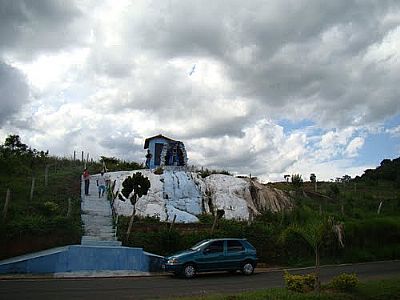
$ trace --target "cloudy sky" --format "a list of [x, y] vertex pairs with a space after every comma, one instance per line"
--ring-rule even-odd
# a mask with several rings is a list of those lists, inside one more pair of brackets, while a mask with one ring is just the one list
[[382, 159], [400, 157], [400, 2], [396, 0], [337, 0], [333, 1], [301, 0], [268, 0], [230, 1], [216, 0], [114, 1], [0, 0], [0, 141], [10, 134], [19, 134], [24, 142], [39, 150], [49, 150], [51, 154], [71, 156], [74, 150], [88, 152], [95, 158], [104, 155], [143, 162], [145, 153], [143, 149], [144, 139], [160, 133], [185, 143], [191, 164], [258, 176], [263, 180], [283, 180], [283, 174], [301, 173], [307, 181], [310, 173], [315, 172], [318, 179], [329, 179], [348, 174], [353, 176], [362, 174], [364, 169], [377, 166]]

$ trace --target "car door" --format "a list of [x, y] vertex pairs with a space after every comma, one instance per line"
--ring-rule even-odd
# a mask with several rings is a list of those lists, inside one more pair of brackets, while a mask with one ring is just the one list
[[224, 243], [223, 239], [218, 241], [214, 241], [204, 247], [200, 256], [197, 260], [197, 264], [200, 271], [208, 271], [219, 270], [224, 269]]
[[227, 240], [226, 255], [225, 259], [226, 263], [226, 267], [229, 269], [240, 269], [241, 265], [241, 263], [243, 260], [245, 256], [245, 249], [240, 240]]

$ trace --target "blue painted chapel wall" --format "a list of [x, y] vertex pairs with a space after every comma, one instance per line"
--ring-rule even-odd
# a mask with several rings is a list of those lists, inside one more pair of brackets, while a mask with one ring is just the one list
[[155, 138], [149, 141], [149, 149], [152, 155], [152, 157], [150, 163], [150, 168], [152, 168], [152, 169], [156, 167], [155, 164], [155, 145], [156, 143], [160, 143], [165, 144], [163, 143], [168, 143], [168, 140], [167, 140], [163, 138]]

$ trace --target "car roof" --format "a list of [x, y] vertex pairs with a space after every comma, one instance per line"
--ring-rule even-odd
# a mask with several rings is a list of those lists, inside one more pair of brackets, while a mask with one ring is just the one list
[[223, 240], [221, 241], [230, 240], [246, 240], [246, 238], [217, 238], [213, 239], [207, 239], [203, 241], [219, 241]]

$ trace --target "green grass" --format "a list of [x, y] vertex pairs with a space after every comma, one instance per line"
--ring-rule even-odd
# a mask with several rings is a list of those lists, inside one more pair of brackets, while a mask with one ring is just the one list
[[393, 299], [400, 299], [400, 278], [391, 279], [374, 281], [361, 282], [357, 288], [350, 292], [338, 292], [330, 289], [326, 286], [323, 288], [320, 294], [313, 292], [303, 294], [289, 291], [284, 288], [274, 288], [255, 291], [232, 294], [213, 294], [196, 297], [185, 298], [176, 298], [174, 299], [189, 300], [241, 300], [276, 299], [305, 300], [320, 299], [335, 300], [372, 299], [376, 300]]
[[[80, 213], [80, 176], [82, 167], [80, 163], [58, 158], [47, 158], [46, 161], [36, 162], [32, 168], [29, 161], [21, 160], [17, 162], [12, 160], [3, 160], [3, 164], [6, 163], [7, 171], [4, 169], [0, 170], [0, 208], [3, 209], [5, 201], [6, 190], [10, 188], [11, 194], [6, 218], [0, 217], [0, 259], [63, 245], [79, 243], [82, 233]], [[48, 174], [48, 185], [46, 188], [44, 176], [46, 163], [51, 165]], [[32, 201], [30, 195], [32, 176], [35, 176], [35, 187]], [[68, 199], [71, 199], [71, 212], [67, 218], [68, 204]]]
[[[14, 135], [14, 144], [0, 145], [0, 213], [0, 260], [10, 257], [63, 245], [80, 243], [83, 231], [82, 227], [80, 206], [81, 202], [80, 179], [84, 166], [81, 161], [64, 158], [49, 156], [43, 152], [32, 150], [26, 145], [18, 142], [19, 137]], [[121, 161], [114, 158], [106, 158], [108, 171], [121, 170], [130, 170], [142, 168], [142, 165], [132, 162]], [[90, 174], [99, 173], [103, 166], [100, 162], [90, 162], [88, 166]], [[8, 188], [11, 195], [6, 215], [3, 212]], [[32, 199], [30, 198], [32, 179], [35, 179], [34, 191]], [[48, 173], [48, 185], [45, 184], [45, 171], [47, 167]], [[71, 206], [69, 212], [69, 202]]]

